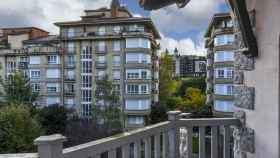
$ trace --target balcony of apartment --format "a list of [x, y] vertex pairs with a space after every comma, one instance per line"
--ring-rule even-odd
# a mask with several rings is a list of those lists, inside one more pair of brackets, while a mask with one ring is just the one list
[[95, 63], [95, 67], [98, 69], [106, 69], [107, 67], [107, 62], [103, 61], [105, 62], [97, 61]]
[[140, 116], [149, 115], [151, 111], [151, 109], [149, 108], [133, 107], [125, 107], [124, 112], [125, 114], [130, 115]]
[[29, 62], [19, 62], [18, 65], [18, 69], [24, 70], [28, 69], [28, 66]]
[[[208, 157], [215, 158], [221, 157], [228, 158], [233, 157], [232, 148], [233, 147], [231, 139], [232, 135], [231, 130], [232, 127], [239, 127], [241, 124], [239, 120], [234, 118], [191, 118], [189, 114], [182, 114], [176, 111], [168, 112], [168, 121], [163, 122], [123, 133], [110, 137], [71, 147], [63, 149], [63, 144], [66, 140], [66, 138], [60, 134], [47, 136], [41, 136], [34, 141], [38, 148], [38, 153], [33, 153], [14, 155], [5, 155], [7, 156], [37, 158], [87, 158], [91, 157], [94, 158], [106, 157], [111, 158], [158, 158], [175, 158], [186, 157], [190, 158], [197, 157], [204, 158]], [[219, 134], [219, 129], [223, 129], [223, 135]], [[193, 151], [196, 147], [199, 151]]]
[[151, 69], [152, 68], [152, 64], [150, 62], [144, 61], [138, 62], [140, 61], [126, 61], [125, 66], [127, 68], [137, 68], [142, 69], [140, 68], [147, 69]]
[[74, 61], [65, 61], [64, 66], [66, 68], [74, 69], [76, 65], [76, 62]]
[[40, 46], [36, 47], [30, 47], [26, 48], [26, 51], [30, 54], [44, 54], [48, 53], [57, 54], [59, 51], [60, 53], [60, 51], [59, 47], [43, 46], [38, 47]]
[[73, 75], [69, 76], [71, 75], [65, 75], [64, 77], [64, 81], [69, 82], [75, 82], [76, 81], [76, 77]]
[[102, 47], [96, 46], [95, 49], [96, 54], [106, 54], [108, 51], [109, 50], [107, 46]]

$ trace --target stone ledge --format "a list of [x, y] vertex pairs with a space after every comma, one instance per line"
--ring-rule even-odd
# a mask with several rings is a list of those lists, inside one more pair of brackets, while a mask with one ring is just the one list
[[235, 58], [234, 66], [236, 70], [245, 70], [249, 71], [254, 70], [254, 58], [248, 57], [241, 52], [235, 52], [234, 58]]
[[255, 89], [253, 87], [239, 86], [235, 86], [234, 89], [234, 104], [236, 107], [252, 110], [254, 110], [254, 105]]

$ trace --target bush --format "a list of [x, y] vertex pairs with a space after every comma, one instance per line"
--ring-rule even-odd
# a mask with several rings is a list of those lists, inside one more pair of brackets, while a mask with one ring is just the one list
[[43, 133], [42, 129], [40, 125], [37, 121], [37, 120], [31, 117], [30, 111], [28, 107], [23, 105], [11, 105], [0, 108], [0, 113], [0, 153], [12, 153], [29, 152], [34, 150], [34, 148], [33, 141]]
[[151, 108], [150, 121], [151, 124], [155, 124], [161, 122], [166, 121], [168, 117], [167, 114], [167, 107], [165, 105], [157, 104], [155, 106], [154, 104]]
[[67, 110], [64, 106], [54, 105], [53, 106], [45, 107], [39, 111], [39, 119], [42, 126], [45, 130], [47, 135], [49, 135], [59, 133], [64, 134], [65, 132], [67, 121]]

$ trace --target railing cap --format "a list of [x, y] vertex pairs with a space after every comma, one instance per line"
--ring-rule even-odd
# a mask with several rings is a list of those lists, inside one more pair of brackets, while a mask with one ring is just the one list
[[177, 120], [181, 117], [179, 115], [182, 113], [179, 111], [170, 111], [166, 113], [168, 114], [168, 120], [171, 121]]
[[56, 134], [52, 135], [46, 136], [41, 136], [34, 140], [34, 144], [37, 145], [49, 144], [62, 143], [66, 141], [67, 139], [66, 137], [60, 134]]

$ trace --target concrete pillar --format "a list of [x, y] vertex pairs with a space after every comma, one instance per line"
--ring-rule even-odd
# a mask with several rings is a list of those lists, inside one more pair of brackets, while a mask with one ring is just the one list
[[40, 158], [62, 158], [63, 142], [65, 142], [67, 138], [59, 134], [54, 134], [56, 135], [42, 136], [38, 137], [40, 138], [35, 139], [34, 144], [38, 146], [38, 154]]
[[179, 151], [180, 143], [180, 135], [179, 130], [181, 130], [177, 127], [176, 122], [177, 121], [181, 118], [180, 117], [181, 112], [179, 111], [171, 111], [169, 112], [168, 113], [168, 120], [172, 122], [174, 126], [168, 133], [169, 141], [169, 156], [167, 157], [174, 158], [179, 158], [180, 156], [180, 149]]

